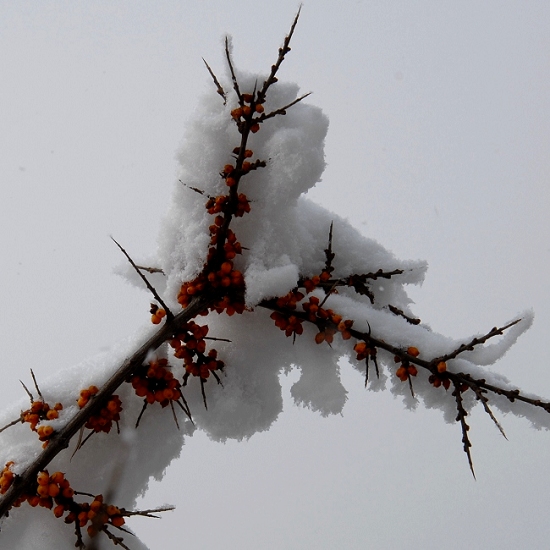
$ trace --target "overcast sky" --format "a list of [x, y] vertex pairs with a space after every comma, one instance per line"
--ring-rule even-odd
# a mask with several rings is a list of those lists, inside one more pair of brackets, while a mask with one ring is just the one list
[[[401, 258], [426, 259], [430, 266], [423, 288], [411, 289], [416, 313], [435, 330], [464, 339], [510, 320], [517, 312], [533, 306], [536, 324], [494, 368], [527, 390], [550, 397], [548, 346], [550, 303], [547, 276], [550, 266], [549, 193], [550, 159], [550, 4], [546, 1], [310, 1], [305, 3], [292, 48], [279, 77], [297, 83], [331, 119], [326, 146], [327, 171], [310, 197], [348, 219], [365, 235], [375, 238]], [[6, 403], [22, 393], [19, 378], [29, 383], [29, 367], [40, 377], [103, 350], [147, 322], [149, 296], [128, 286], [111, 271], [124, 260], [109, 238], [112, 234], [136, 258], [154, 253], [159, 222], [166, 210], [176, 172], [174, 156], [199, 95], [211, 84], [202, 57], [219, 73], [223, 72], [222, 39], [226, 32], [233, 36], [235, 64], [250, 71], [268, 71], [299, 4], [293, 1], [55, 1], [0, 2], [0, 253], [2, 274], [0, 296], [1, 399]], [[342, 415], [327, 419], [290, 403], [272, 429], [245, 442], [213, 443], [200, 433], [189, 440], [161, 484], [154, 483], [142, 506], [174, 503], [178, 509], [162, 519], [132, 523], [152, 549], [376, 549], [547, 548], [550, 532], [548, 520], [550, 433], [532, 431], [527, 422], [509, 416], [501, 419], [510, 441], [504, 440], [486, 415], [476, 409], [470, 421], [477, 481], [472, 479], [462, 447], [459, 425], [446, 425], [438, 412], [421, 410], [411, 413], [388, 393], [365, 392], [362, 378], [344, 365], [341, 373], [350, 397]]]

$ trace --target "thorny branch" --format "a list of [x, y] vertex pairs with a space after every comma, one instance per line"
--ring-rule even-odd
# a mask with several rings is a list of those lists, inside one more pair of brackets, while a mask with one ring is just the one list
[[[228, 38], [225, 43], [225, 54], [233, 85], [240, 107], [230, 112], [241, 136], [239, 146], [233, 150], [235, 165], [227, 165], [220, 174], [229, 188], [227, 195], [208, 197], [207, 210], [218, 215], [211, 231], [211, 247], [203, 270], [195, 280], [183, 284], [182, 311], [176, 315], [171, 312], [142, 272], [157, 273], [163, 270], [136, 265], [122, 246], [113, 239], [166, 313], [166, 320], [156, 333], [120, 365], [110, 378], [67, 424], [52, 435], [44, 449], [21, 475], [15, 476], [12, 483], [0, 498], [0, 517], [4, 516], [19, 498], [36, 482], [37, 476], [70, 442], [77, 433], [81, 434], [88, 420], [102, 410], [122, 384], [143, 370], [147, 355], [167, 342], [176, 350], [174, 355], [185, 360], [184, 386], [191, 372], [200, 378], [201, 393], [206, 408], [205, 382], [210, 373], [221, 385], [221, 380], [215, 371], [224, 368], [215, 353], [207, 356], [204, 349], [196, 351], [197, 363], [189, 362], [187, 345], [193, 338], [194, 351], [201, 340], [203, 345], [207, 332], [198, 336], [192, 332], [204, 329], [196, 324], [191, 330], [191, 320], [209, 310], [224, 311], [230, 315], [244, 312], [244, 278], [234, 267], [232, 259], [244, 249], [236, 239], [230, 227], [233, 218], [250, 211], [248, 200], [239, 191], [240, 180], [250, 172], [267, 166], [264, 160], [247, 161], [253, 152], [247, 148], [250, 135], [256, 133], [262, 123], [273, 117], [285, 115], [287, 110], [309, 95], [305, 94], [288, 104], [265, 114], [263, 105], [270, 87], [277, 82], [277, 73], [287, 53], [300, 13], [299, 9], [269, 74], [259, 91], [255, 87], [251, 94], [242, 92], [233, 66]], [[464, 407], [462, 393], [471, 389], [504, 437], [504, 431], [490, 409], [487, 393], [506, 396], [511, 402], [519, 400], [550, 412], [550, 402], [525, 397], [518, 389], [510, 390], [493, 385], [466, 373], [449, 370], [446, 363], [499, 335], [522, 320], [518, 319], [500, 328], [495, 327], [485, 334], [459, 346], [447, 354], [428, 360], [419, 357], [419, 350], [413, 347], [405, 349], [387, 342], [369, 330], [360, 331], [353, 327], [354, 320], [346, 320], [336, 313], [324, 308], [326, 301], [341, 287], [347, 287], [375, 302], [375, 296], [368, 283], [379, 278], [389, 279], [404, 274], [403, 269], [383, 270], [337, 278], [332, 276], [336, 254], [333, 250], [333, 227], [331, 223], [323, 273], [313, 278], [303, 276], [297, 282], [297, 287], [285, 297], [262, 301], [258, 306], [272, 310], [276, 324], [290, 336], [302, 335], [302, 323], [312, 323], [319, 331], [315, 342], [331, 344], [333, 336], [339, 333], [343, 339], [354, 338], [358, 343], [353, 350], [366, 361], [365, 386], [368, 380], [369, 359], [373, 361], [378, 375], [377, 350], [383, 350], [393, 355], [400, 364], [395, 373], [403, 381], [407, 381], [414, 398], [412, 378], [417, 375], [417, 366], [428, 371], [430, 384], [448, 389], [452, 383], [457, 413], [456, 420], [461, 426], [463, 448], [475, 478], [466, 418], [468, 413]], [[173, 400], [191, 420], [189, 407], [181, 394], [181, 399], [167, 398], [177, 425]], [[414, 326], [421, 321], [408, 315], [394, 305], [385, 305], [391, 312]], [[123, 541], [102, 524], [98, 527], [114, 544], [129, 550]], [[139, 515], [155, 517], [154, 513], [173, 508], [164, 507], [145, 511], [123, 511], [125, 516]], [[208, 63], [204, 61], [220, 96], [227, 102], [228, 97]], [[323, 301], [315, 297], [305, 298], [315, 287], [326, 292]], [[84, 548], [80, 525], [75, 522], [77, 547]], [[137, 420], [136, 428], [148, 404], [147, 399]], [[23, 415], [0, 431], [23, 421]], [[41, 400], [42, 396], [32, 372], [35, 386]], [[231, 258], [228, 253], [227, 244], [233, 246]], [[120, 525], [107, 524], [125, 532]], [[199, 188], [190, 187], [194, 191], [205, 195]], [[23, 384], [29, 396], [33, 405], [33, 396]], [[305, 311], [296, 310], [298, 303]]]

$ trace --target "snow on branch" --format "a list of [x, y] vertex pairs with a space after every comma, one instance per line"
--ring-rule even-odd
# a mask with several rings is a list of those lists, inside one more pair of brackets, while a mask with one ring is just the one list
[[[31, 406], [18, 414], [7, 410], [1, 429], [0, 517], [5, 517], [0, 538], [20, 548], [22, 537], [38, 536], [39, 526], [20, 529], [23, 506], [51, 508], [51, 518], [62, 518], [73, 530], [51, 529], [58, 548], [72, 538], [78, 548], [93, 548], [99, 534], [114, 545], [144, 548], [137, 539], [128, 542], [125, 520], [134, 515], [150, 516], [170, 508], [136, 511], [130, 509], [152, 475], [160, 477], [167, 464], [179, 454], [184, 437], [199, 428], [215, 439], [243, 438], [270, 427], [282, 408], [279, 373], [294, 364], [302, 375], [291, 391], [295, 400], [327, 415], [341, 412], [347, 394], [339, 379], [337, 360], [346, 356], [364, 375], [366, 388], [379, 389], [387, 381], [413, 407], [422, 399], [428, 407], [440, 407], [446, 418], [461, 424], [463, 449], [474, 474], [467, 416], [478, 401], [504, 436], [493, 408], [516, 410], [536, 425], [549, 428], [550, 402], [524, 393], [503, 378], [479, 367], [499, 359], [533, 320], [529, 311], [483, 334], [457, 341], [432, 332], [411, 310], [404, 285], [421, 283], [426, 269], [425, 262], [400, 261], [379, 244], [360, 235], [348, 223], [302, 197], [319, 180], [324, 168], [323, 144], [329, 122], [319, 109], [305, 103], [296, 85], [279, 83], [278, 76], [298, 20], [299, 11], [268, 75], [242, 73], [234, 66], [228, 39], [225, 44], [227, 75], [220, 79], [204, 61], [215, 88], [204, 99], [180, 153], [181, 171], [160, 236], [159, 253], [151, 268], [137, 265], [123, 247], [114, 241], [130, 263], [139, 282], [152, 293], [151, 326], [109, 356], [101, 356], [42, 383], [36, 399], [25, 386]], [[133, 479], [113, 473], [122, 451]], [[117, 477], [107, 494], [98, 493], [104, 481]]]

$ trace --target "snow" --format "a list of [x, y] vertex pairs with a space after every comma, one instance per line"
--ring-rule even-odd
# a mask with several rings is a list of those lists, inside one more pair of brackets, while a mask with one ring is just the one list
[[[208, 409], [204, 408], [199, 379], [191, 377], [184, 393], [192, 413], [194, 425], [179, 411], [177, 430], [169, 408], [148, 407], [138, 428], [134, 428], [142, 403], [127, 383], [117, 392], [123, 403], [120, 433], [96, 434], [71, 458], [74, 444], [51, 463], [49, 471], [62, 470], [75, 488], [96, 494], [110, 488], [117, 463], [123, 462], [128, 475], [116, 480], [113, 498], [119, 506], [131, 507], [146, 489], [150, 478], [160, 479], [169, 463], [180, 454], [185, 438], [198, 428], [214, 440], [245, 439], [269, 429], [283, 409], [279, 375], [295, 366], [301, 375], [290, 391], [295, 403], [327, 415], [341, 414], [347, 393], [340, 380], [340, 359], [347, 356], [361, 373], [366, 364], [354, 360], [353, 342], [336, 339], [332, 346], [314, 344], [316, 329], [310, 326], [294, 342], [275, 327], [268, 311], [257, 306], [264, 299], [283, 295], [296, 286], [297, 277], [318, 275], [324, 265], [329, 229], [333, 222], [334, 276], [398, 269], [404, 273], [372, 284], [376, 305], [346, 289], [328, 298], [326, 306], [355, 321], [354, 327], [401, 348], [415, 345], [426, 359], [445, 354], [474, 337], [452, 339], [433, 332], [427, 324], [415, 326], [385, 308], [389, 303], [410, 315], [414, 315], [404, 286], [422, 283], [427, 267], [424, 261], [400, 260], [373, 240], [365, 238], [346, 221], [302, 196], [320, 180], [325, 166], [323, 147], [329, 121], [319, 108], [303, 101], [290, 108], [287, 115], [268, 120], [249, 142], [255, 158], [264, 159], [268, 165], [243, 177], [240, 189], [250, 198], [252, 211], [230, 225], [246, 250], [234, 263], [245, 275], [247, 312], [232, 317], [214, 312], [196, 322], [209, 324], [209, 335], [227, 340], [212, 343], [227, 366], [220, 385], [211, 377], [205, 385]], [[232, 95], [225, 106], [213, 89], [201, 99], [178, 155], [180, 167], [171, 202], [161, 230], [156, 257], [152, 256], [149, 264], [162, 268], [166, 278], [155, 274], [155, 285], [171, 308], [177, 311], [176, 295], [182, 283], [194, 279], [204, 266], [210, 238], [208, 228], [213, 219], [204, 208], [206, 196], [216, 196], [226, 190], [219, 171], [232, 160], [231, 152], [241, 139], [229, 112], [237, 106]], [[120, 364], [156, 328], [148, 326], [138, 334], [111, 350], [42, 381], [41, 389], [48, 402], [62, 401], [64, 413], [50, 425], [60, 428], [77, 410], [78, 390], [93, 384], [100, 386]], [[57, 521], [49, 511], [25, 506], [13, 510], [2, 525], [2, 545], [13, 548], [60, 548], [74, 544], [73, 528]], [[369, 390], [381, 390], [390, 379], [392, 391], [413, 409], [421, 400], [426, 407], [441, 409], [447, 422], [456, 420], [456, 404], [442, 388], [434, 389], [423, 372], [414, 379], [415, 399], [406, 384], [389, 375], [385, 365], [394, 365], [391, 354], [381, 351], [378, 356], [382, 374], [377, 380], [371, 364]], [[532, 323], [532, 312], [523, 312], [513, 319], [523, 319], [500, 338], [449, 362], [449, 367], [513, 389], [502, 375], [480, 368], [498, 361]], [[0, 434], [0, 462], [15, 461], [14, 472], [19, 472], [42, 450], [35, 434], [25, 425], [16, 425]], [[550, 428], [546, 413], [501, 397], [490, 399], [500, 410], [527, 417], [535, 427]], [[300, 92], [296, 84], [278, 83], [270, 89], [265, 107], [268, 112], [296, 100]], [[237, 72], [242, 91], [251, 92], [256, 82], [262, 82], [266, 76]], [[22, 399], [0, 415], [0, 426], [14, 419], [29, 403]], [[475, 397], [471, 391], [463, 398], [466, 409], [475, 405]], [[136, 540], [128, 541], [132, 549], [146, 548]], [[132, 272], [122, 268], [133, 284], [139, 284]], [[227, 78], [223, 83], [226, 90], [232, 89]], [[101, 549], [112, 545], [103, 539]], [[313, 291], [322, 300], [325, 294]]]

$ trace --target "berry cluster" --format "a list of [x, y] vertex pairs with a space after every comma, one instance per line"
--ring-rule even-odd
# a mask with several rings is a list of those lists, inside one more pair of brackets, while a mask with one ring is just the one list
[[303, 319], [291, 313], [296, 310], [298, 302], [304, 299], [305, 295], [297, 290], [294, 290], [277, 299], [276, 304], [277, 307], [285, 310], [285, 312], [275, 311], [269, 317], [274, 320], [275, 324], [280, 330], [284, 331], [286, 336], [289, 337], [293, 335], [301, 335], [303, 332]]
[[80, 529], [90, 523], [87, 529], [89, 536], [94, 536], [98, 531], [103, 530], [106, 525], [112, 525], [120, 528], [125, 522], [121, 511], [117, 506], [103, 504], [103, 495], [97, 495], [91, 503], [77, 503], [74, 499], [75, 492], [62, 472], [56, 472], [51, 475], [46, 470], [38, 473], [34, 491], [23, 496], [14, 506], [19, 506], [26, 500], [31, 507], [39, 506], [51, 509], [56, 517], [60, 518], [66, 513], [64, 520], [66, 524], [76, 523]]
[[377, 351], [375, 347], [368, 346], [366, 342], [362, 341], [357, 343], [354, 347], [354, 351], [357, 353], [356, 358], [358, 361], [367, 360], [370, 358], [376, 361]]
[[[27, 496], [27, 502], [33, 507], [39, 505], [45, 508], [52, 509], [57, 518], [62, 516], [64, 512], [69, 510], [73, 502], [74, 490], [70, 487], [70, 483], [65, 478], [64, 474], [60, 472], [56, 472], [50, 476], [47, 471], [42, 471], [37, 474], [37, 483], [35, 493]], [[54, 507], [54, 501], [57, 506]]]
[[[410, 376], [417, 376], [418, 372], [416, 365], [411, 365], [408, 360], [396, 355], [393, 360], [397, 363], [400, 363], [400, 365], [397, 369], [395, 375], [403, 382], [410, 380]], [[412, 346], [407, 349], [407, 353], [409, 356], [416, 357], [420, 354], [418, 348]]]
[[103, 502], [103, 495], [100, 494], [95, 496], [91, 503], [83, 503], [78, 505], [80, 509], [79, 513], [71, 512], [65, 519], [66, 523], [78, 522], [80, 528], [85, 527], [88, 523], [87, 532], [90, 537], [94, 537], [99, 531], [104, 530], [107, 525], [111, 525], [120, 528], [125, 522], [122, 512], [117, 506], [112, 505], [108, 505]]
[[259, 132], [261, 120], [255, 119], [253, 118], [254, 114], [260, 114], [264, 113], [264, 108], [261, 102], [255, 100], [253, 94], [242, 94], [240, 98], [241, 100], [241, 105], [231, 111], [231, 116], [237, 124], [239, 131], [243, 132], [246, 125], [249, 125], [250, 132], [254, 133]]
[[43, 449], [47, 446], [49, 441], [54, 433], [54, 428], [50, 425], [44, 425], [38, 426], [39, 423], [46, 420], [53, 420], [59, 417], [59, 411], [63, 410], [63, 405], [61, 403], [57, 403], [52, 407], [47, 403], [41, 400], [36, 401], [32, 401], [30, 409], [26, 410], [21, 413], [21, 420], [30, 424], [30, 428], [38, 434], [39, 440], [43, 442]]
[[217, 351], [212, 349], [205, 356], [206, 346], [205, 338], [208, 333], [208, 325], [201, 326], [191, 321], [183, 326], [184, 332], [177, 335], [171, 340], [170, 344], [174, 351], [174, 355], [178, 358], [183, 359], [186, 372], [184, 380], [190, 375], [197, 376], [205, 380], [213, 373], [224, 368], [224, 362], [217, 359]]
[[[86, 422], [85, 427], [96, 432], [102, 432], [109, 433], [112, 427], [114, 421], [117, 425], [117, 430], [120, 417], [120, 413], [122, 409], [121, 399], [116, 395], [112, 395], [98, 414], [90, 416]], [[80, 396], [77, 403], [80, 408], [85, 407], [91, 398], [97, 394], [99, 390], [94, 384], [87, 389], [80, 390]]]
[[151, 304], [150, 312], [151, 314], [151, 322], [154, 324], [159, 324], [166, 315], [166, 311], [164, 309], [160, 308], [155, 304]]
[[48, 420], [53, 420], [59, 417], [59, 411], [63, 410], [63, 405], [61, 403], [57, 403], [52, 407], [47, 403], [41, 400], [31, 402], [31, 408], [21, 413], [21, 420], [30, 424], [31, 430], [36, 431], [39, 437], [39, 440], [43, 442], [43, 449], [47, 446], [49, 439], [53, 436], [54, 430], [52, 426], [48, 425], [37, 426], [41, 421]]
[[158, 402], [162, 407], [166, 407], [171, 401], [177, 401], [182, 397], [181, 390], [181, 384], [174, 376], [169, 367], [167, 358], [160, 358], [149, 362], [149, 366], [147, 370], [139, 374], [134, 375], [130, 380], [137, 396], [144, 398], [147, 404], [151, 404]]
[[36, 427], [39, 422], [45, 420], [52, 420], [58, 418], [59, 414], [59, 411], [63, 409], [63, 405], [60, 403], [56, 403], [53, 407], [41, 400], [39, 401], [33, 401], [29, 409], [21, 413], [22, 422], [28, 422], [32, 430], [36, 432]]
[[[323, 342], [332, 343], [335, 335], [339, 332], [344, 340], [351, 339], [352, 320], [343, 320], [342, 316], [329, 309], [323, 308], [320, 299], [315, 296], [310, 296], [307, 302], [302, 303], [302, 308], [306, 315], [306, 319], [319, 327], [319, 331], [315, 337], [315, 341], [319, 344]], [[294, 314], [298, 303], [305, 298], [304, 294], [298, 290], [293, 290], [284, 296], [277, 299], [275, 303], [278, 308], [286, 311], [275, 311], [270, 315], [277, 327], [284, 331], [286, 336], [303, 334], [303, 318]], [[327, 281], [331, 275], [325, 269], [321, 275], [306, 279], [301, 282], [308, 294], [317, 287], [321, 281]]]
[[15, 475], [11, 470], [11, 466], [15, 463], [11, 461], [5, 464], [5, 466], [0, 474], [0, 494], [5, 494], [10, 487], [13, 482]]

